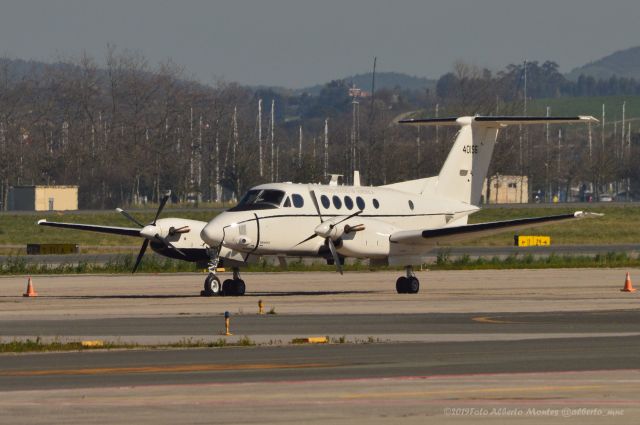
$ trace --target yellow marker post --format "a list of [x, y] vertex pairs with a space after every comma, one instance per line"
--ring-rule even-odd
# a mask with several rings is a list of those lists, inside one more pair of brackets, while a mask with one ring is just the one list
[[230, 336], [233, 335], [230, 331], [230, 315], [228, 311], [225, 311], [224, 315], [225, 319], [225, 331], [224, 335], [226, 336]]
[[263, 315], [264, 314], [263, 301], [260, 299], [258, 302], [259, 311], [258, 313], [259, 315]]

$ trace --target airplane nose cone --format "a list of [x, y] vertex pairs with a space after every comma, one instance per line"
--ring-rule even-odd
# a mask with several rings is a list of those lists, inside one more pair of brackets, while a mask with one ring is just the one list
[[206, 225], [203, 229], [200, 234], [201, 238], [207, 245], [212, 246], [219, 246], [222, 242], [224, 237], [224, 233], [222, 227], [218, 225], [210, 224]]

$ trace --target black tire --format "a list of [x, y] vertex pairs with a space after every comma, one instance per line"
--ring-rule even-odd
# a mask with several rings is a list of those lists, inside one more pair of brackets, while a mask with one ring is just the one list
[[227, 296], [231, 296], [235, 295], [235, 289], [234, 280], [230, 279], [228, 279], [223, 282], [222, 287], [222, 294], [220, 295]]
[[416, 277], [412, 277], [407, 279], [407, 293], [416, 294], [419, 292], [419, 281]]
[[242, 296], [245, 294], [246, 286], [244, 281], [240, 279], [239, 278], [236, 282], [235, 288], [236, 290], [235, 295], [238, 296]]
[[204, 289], [201, 293], [201, 296], [212, 296], [219, 295], [221, 292], [222, 286], [218, 277], [210, 273], [205, 280], [204, 285]]
[[401, 294], [402, 293], [407, 293], [408, 287], [407, 277], [402, 276], [397, 279], [396, 284], [396, 289], [397, 293]]

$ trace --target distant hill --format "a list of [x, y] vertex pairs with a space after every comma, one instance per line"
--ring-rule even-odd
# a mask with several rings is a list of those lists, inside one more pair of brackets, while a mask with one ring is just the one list
[[598, 60], [577, 68], [568, 73], [566, 77], [571, 80], [576, 80], [582, 74], [593, 77], [597, 79], [607, 79], [614, 75], [620, 77], [633, 78], [640, 81], [640, 46], [618, 51], [612, 54]]
[[[415, 90], [434, 89], [437, 81], [423, 77], [419, 77], [395, 72], [376, 72], [375, 89], [392, 89], [398, 87], [402, 89]], [[350, 85], [354, 84], [359, 88], [368, 92], [371, 90], [372, 80], [372, 73], [365, 73], [341, 78]], [[304, 92], [313, 95], [317, 95], [324, 86], [324, 84], [320, 84], [298, 90], [298, 92]]]

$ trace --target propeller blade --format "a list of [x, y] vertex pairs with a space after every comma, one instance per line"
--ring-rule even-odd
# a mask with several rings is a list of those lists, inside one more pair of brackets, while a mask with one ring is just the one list
[[343, 273], [342, 265], [338, 256], [336, 248], [331, 238], [327, 238], [328, 243], [329, 247], [334, 259], [334, 263], [336, 266], [337, 271], [342, 275]]
[[297, 244], [294, 246], [298, 246], [318, 236], [318, 235], [314, 233], [315, 234], [313, 234]]
[[168, 191], [162, 199], [159, 206], [154, 219], [150, 224], [155, 225], [158, 218], [166, 204], [170, 197], [170, 191]]
[[321, 223], [324, 221], [320, 210], [318, 202], [316, 198], [315, 193], [312, 189], [310, 192], [312, 200], [313, 203], [320, 219]]
[[136, 260], [132, 273], [135, 273], [144, 255], [146, 250], [149, 243], [149, 239], [145, 239], [142, 245]]
[[116, 210], [128, 219], [136, 224], [141, 227], [143, 227], [145, 226], [127, 212], [124, 210], [120, 208], [116, 208]]
[[332, 228], [339, 224], [352, 218], [362, 213], [364, 211], [360, 210], [335, 223], [331, 225]]
[[158, 233], [157, 235], [156, 233], [155, 238], [160, 241], [164, 244], [166, 248], [175, 250], [177, 252], [184, 257], [186, 257], [186, 254], [180, 250], [165, 238], [161, 237]]

